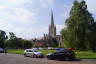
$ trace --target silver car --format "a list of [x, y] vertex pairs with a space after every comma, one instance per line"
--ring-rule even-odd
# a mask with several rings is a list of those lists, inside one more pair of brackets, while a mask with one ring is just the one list
[[44, 57], [43, 53], [38, 51], [39, 50], [31, 49], [25, 49], [24, 54], [25, 57], [32, 57], [33, 58]]

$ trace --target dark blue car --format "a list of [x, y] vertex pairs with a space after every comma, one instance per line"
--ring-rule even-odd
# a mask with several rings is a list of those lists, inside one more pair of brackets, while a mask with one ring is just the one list
[[60, 60], [58, 59], [63, 60], [74, 60], [75, 59], [75, 55], [74, 51], [73, 51], [69, 49], [60, 49], [62, 50], [58, 50], [57, 52], [47, 54], [47, 58], [50, 59], [55, 60], [53, 59], [57, 59]]
[[0, 48], [0, 53], [4, 53], [4, 49]]

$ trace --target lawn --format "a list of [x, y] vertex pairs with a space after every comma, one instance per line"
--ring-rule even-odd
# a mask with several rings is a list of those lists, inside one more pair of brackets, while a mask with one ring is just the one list
[[49, 53], [56, 52], [56, 50], [38, 50], [42, 52], [43, 52], [44, 56], [45, 55]]
[[24, 54], [24, 50], [18, 49], [19, 50], [15, 49], [12, 49], [7, 51], [8, 53], [19, 54]]
[[76, 53], [76, 58], [80, 58], [83, 59], [81, 58], [86, 59], [96, 59], [96, 53], [94, 53], [90, 51], [82, 51], [78, 52], [74, 52]]
[[[24, 50], [18, 49], [19, 50], [13, 49], [6, 51], [9, 53], [20, 54], [24, 54]], [[57, 50], [40, 50], [38, 51], [43, 52], [44, 56], [45, 55], [49, 53], [55, 52]]]
[[[94, 53], [90, 51], [78, 51], [74, 52], [76, 53], [76, 58], [85, 59], [96, 59], [96, 53]], [[24, 54], [24, 50], [18, 50], [20, 49], [16, 50], [17, 49], [13, 50], [8, 50], [8, 53], [20, 54]], [[42, 52], [43, 52], [44, 56], [45, 55], [49, 53], [55, 52], [57, 50], [38, 50]]]

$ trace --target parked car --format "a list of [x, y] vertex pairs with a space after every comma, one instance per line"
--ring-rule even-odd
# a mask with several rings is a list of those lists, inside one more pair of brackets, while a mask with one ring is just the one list
[[33, 48], [31, 49], [38, 50], [39, 50], [39, 48]]
[[37, 58], [38, 57], [44, 57], [43, 53], [38, 51], [39, 50], [30, 49], [26, 49], [24, 52], [24, 56], [27, 57]]
[[39, 48], [39, 50], [43, 50], [45, 48]]
[[56, 50], [60, 50], [64, 48], [62, 48], [53, 48]]
[[0, 53], [4, 53], [4, 49], [0, 48]]
[[75, 55], [74, 51], [73, 51], [69, 49], [60, 49], [62, 50], [58, 50], [57, 52], [47, 54], [47, 58], [50, 59], [54, 59], [52, 60], [57, 59], [60, 60], [58, 59], [63, 60], [74, 60], [75, 59]]
[[55, 49], [53, 47], [49, 47], [46, 49], [50, 50]]

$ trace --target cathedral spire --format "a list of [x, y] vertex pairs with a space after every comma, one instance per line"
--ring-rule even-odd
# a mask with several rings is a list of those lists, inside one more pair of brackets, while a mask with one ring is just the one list
[[50, 36], [54, 38], [56, 35], [56, 27], [54, 23], [53, 11], [51, 9], [51, 24], [49, 26], [49, 36]]
[[51, 9], [51, 27], [53, 25], [54, 27], [54, 22], [53, 11]]

